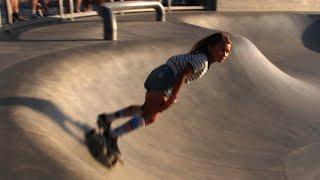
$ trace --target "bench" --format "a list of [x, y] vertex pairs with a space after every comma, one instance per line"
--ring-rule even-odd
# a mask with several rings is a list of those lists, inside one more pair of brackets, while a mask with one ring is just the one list
[[156, 21], [160, 21], [164, 22], [166, 21], [165, 10], [163, 6], [160, 2], [154, 1], [130, 1], [126, 2], [120, 2], [104, 3], [101, 8], [101, 16], [103, 17], [104, 25], [104, 39], [107, 40], [113, 40], [113, 41], [117, 40], [117, 23], [116, 18], [114, 14], [115, 11], [119, 11], [137, 9], [142, 9], [151, 8], [155, 9], [156, 13]]

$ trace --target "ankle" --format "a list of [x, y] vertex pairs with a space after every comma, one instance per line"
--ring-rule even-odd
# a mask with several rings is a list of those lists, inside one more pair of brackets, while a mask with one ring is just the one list
[[114, 115], [110, 114], [112, 115], [109, 114], [103, 113], [98, 115], [98, 121], [99, 119], [102, 120], [104, 123], [111, 124], [114, 119], [115, 119]]

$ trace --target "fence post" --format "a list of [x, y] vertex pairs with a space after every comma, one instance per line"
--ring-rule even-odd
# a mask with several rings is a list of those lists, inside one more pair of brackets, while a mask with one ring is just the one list
[[69, 8], [72, 22], [74, 19], [74, 7], [73, 0], [69, 0]]
[[102, 10], [102, 15], [104, 23], [103, 29], [104, 31], [104, 39], [107, 40], [112, 40], [116, 41], [117, 39], [117, 24], [115, 16], [112, 11], [109, 7], [103, 7]]
[[206, 0], [204, 5], [207, 10], [216, 11], [217, 11], [217, 1], [219, 0]]
[[12, 6], [10, 0], [6, 0], [7, 10], [8, 24], [13, 24], [12, 10]]
[[63, 4], [63, 0], [59, 0], [58, 3], [59, 1], [59, 13], [62, 19], [63, 17], [64, 19], [64, 11]]
[[172, 2], [172, 0], [167, 0], [168, 11], [171, 12]]

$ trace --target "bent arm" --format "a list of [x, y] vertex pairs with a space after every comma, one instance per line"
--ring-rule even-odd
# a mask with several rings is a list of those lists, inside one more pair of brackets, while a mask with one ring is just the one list
[[184, 83], [186, 78], [188, 74], [192, 73], [194, 70], [193, 71], [193, 66], [190, 64], [188, 64], [186, 68], [179, 74], [172, 88], [172, 92], [171, 96], [167, 100], [162, 103], [161, 108], [161, 112], [169, 107], [174, 103], [177, 98], [177, 94], [178, 94], [181, 88], [183, 83]]
[[186, 68], [179, 74], [172, 88], [172, 94], [168, 100], [168, 103], [172, 104], [175, 100], [177, 98], [177, 94], [178, 94], [181, 88], [183, 83], [184, 83], [187, 76], [187, 75], [192, 73], [193, 72], [193, 68], [191, 64], [188, 64]]

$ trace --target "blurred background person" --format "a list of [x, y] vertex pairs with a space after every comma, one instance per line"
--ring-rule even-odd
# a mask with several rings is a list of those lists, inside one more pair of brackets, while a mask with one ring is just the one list
[[88, 11], [92, 11], [92, 4], [94, 4], [98, 6], [99, 7], [106, 1], [104, 0], [82, 0], [84, 8], [83, 11], [87, 12]]
[[77, 0], [76, 3], [76, 7], [75, 12], [80, 13], [81, 11], [82, 0]]
[[11, 5], [12, 9], [12, 12], [13, 22], [22, 21], [28, 20], [26, 18], [22, 17], [19, 13], [19, 1], [17, 0], [10, 0]]
[[42, 18], [42, 17], [47, 16], [53, 15], [53, 14], [49, 7], [50, 1], [51, 0], [40, 0], [40, 3], [39, 0], [32, 0], [32, 4], [31, 17], [29, 18], [33, 19]]
[[41, 0], [40, 4], [41, 2], [41, 8], [44, 16], [48, 16], [53, 15], [55, 14], [50, 10], [49, 4], [50, 6], [50, 0]]
[[41, 5], [38, 0], [32, 0], [32, 5], [31, 14], [30, 18], [32, 19], [36, 19], [44, 17], [43, 16], [43, 14], [41, 10]]

